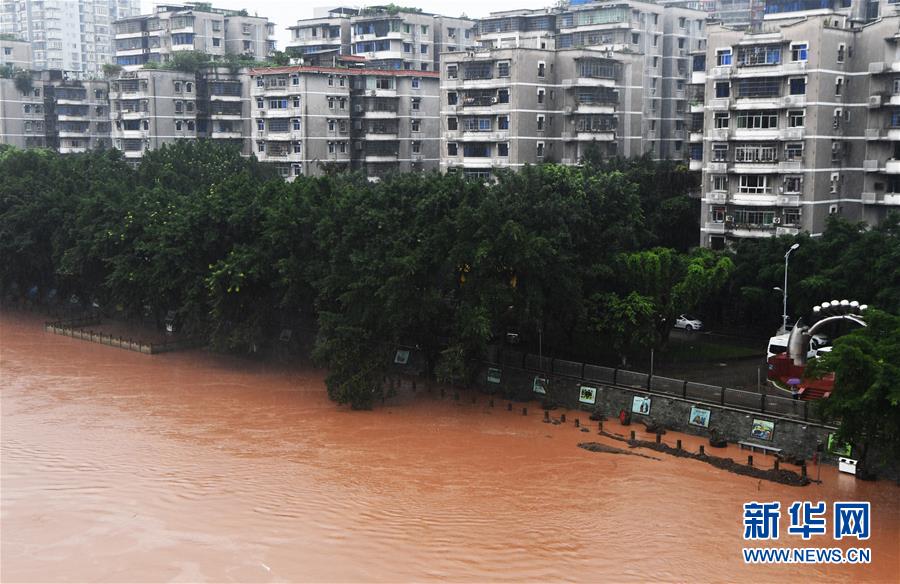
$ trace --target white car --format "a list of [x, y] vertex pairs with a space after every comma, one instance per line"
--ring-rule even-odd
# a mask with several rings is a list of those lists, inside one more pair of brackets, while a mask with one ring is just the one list
[[689, 332], [698, 330], [702, 330], [703, 324], [701, 320], [682, 314], [676, 318], [674, 326], [677, 329], [683, 329]]

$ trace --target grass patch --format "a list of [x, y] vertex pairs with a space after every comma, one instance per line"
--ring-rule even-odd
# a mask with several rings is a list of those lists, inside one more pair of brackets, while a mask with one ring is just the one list
[[765, 356], [762, 350], [748, 347], [736, 346], [732, 344], [726, 344], [704, 339], [683, 340], [679, 339], [670, 339], [669, 343], [665, 350], [661, 352], [661, 357], [671, 362], [696, 362], [717, 361], [752, 358]]

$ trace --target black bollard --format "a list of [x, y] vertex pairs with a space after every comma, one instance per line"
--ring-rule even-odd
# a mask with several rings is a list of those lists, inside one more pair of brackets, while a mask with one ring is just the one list
[[510, 403], [512, 402], [508, 403], [508, 408], [507, 406], [508, 411], [512, 411], [512, 403]]
[[751, 467], [753, 466], [753, 457], [752, 455], [748, 455], [747, 465]]
[[545, 410], [544, 413], [544, 421], [546, 422], [550, 422], [549, 411]]
[[676, 449], [680, 451], [682, 448], [682, 440], [680, 439], [678, 439], [676, 443]]
[[780, 467], [780, 461], [776, 458], [774, 461], [774, 470], [778, 471]]
[[661, 435], [658, 431], [656, 434], [656, 443], [659, 444], [661, 443]]
[[705, 450], [704, 445], [700, 445], [699, 449], [699, 453], [701, 456], [705, 456]]
[[566, 421], [566, 415], [562, 413], [560, 419], [561, 423], [565, 423]]
[[599, 432], [603, 432], [603, 422], [602, 420], [598, 422], [598, 428]]
[[580, 427], [580, 422], [578, 418], [576, 418], [574, 424], [574, 425], [576, 428]]
[[807, 468], [805, 460], [801, 465], [801, 477], [806, 479], [807, 475]]
[[633, 441], [635, 440], [636, 436], [635, 432], [633, 429], [630, 434], [630, 440]]
[[522, 416], [527, 415], [527, 409], [528, 408], [524, 407], [522, 409]]

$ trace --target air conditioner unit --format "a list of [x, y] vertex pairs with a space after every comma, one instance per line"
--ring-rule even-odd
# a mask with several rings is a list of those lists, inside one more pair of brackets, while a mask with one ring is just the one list
[[882, 95], [873, 95], [869, 97], [869, 101], [868, 103], [869, 107], [880, 107], [882, 104]]
[[786, 96], [785, 98], [784, 96], [784, 104], [787, 105], [792, 105], [794, 101], [794, 98], [790, 96]]
[[726, 223], [733, 223], [734, 221], [734, 217], [731, 215], [726, 215], [725, 218]]
[[779, 225], [781, 222], [781, 218], [779, 217], [774, 217], [773, 220], [773, 224], [775, 225]]

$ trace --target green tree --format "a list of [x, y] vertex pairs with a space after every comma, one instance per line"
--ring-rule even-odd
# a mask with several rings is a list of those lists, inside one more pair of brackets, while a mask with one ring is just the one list
[[[807, 375], [819, 375], [832, 370], [835, 376], [835, 387], [830, 396], [818, 403], [820, 411], [827, 420], [839, 423], [837, 438], [858, 448], [856, 454], [864, 470], [874, 462], [896, 461], [900, 458], [900, 317], [878, 310], [868, 310], [866, 321], [868, 325], [836, 339], [833, 350], [811, 363]], [[878, 452], [883, 460], [871, 460], [872, 451]]]

